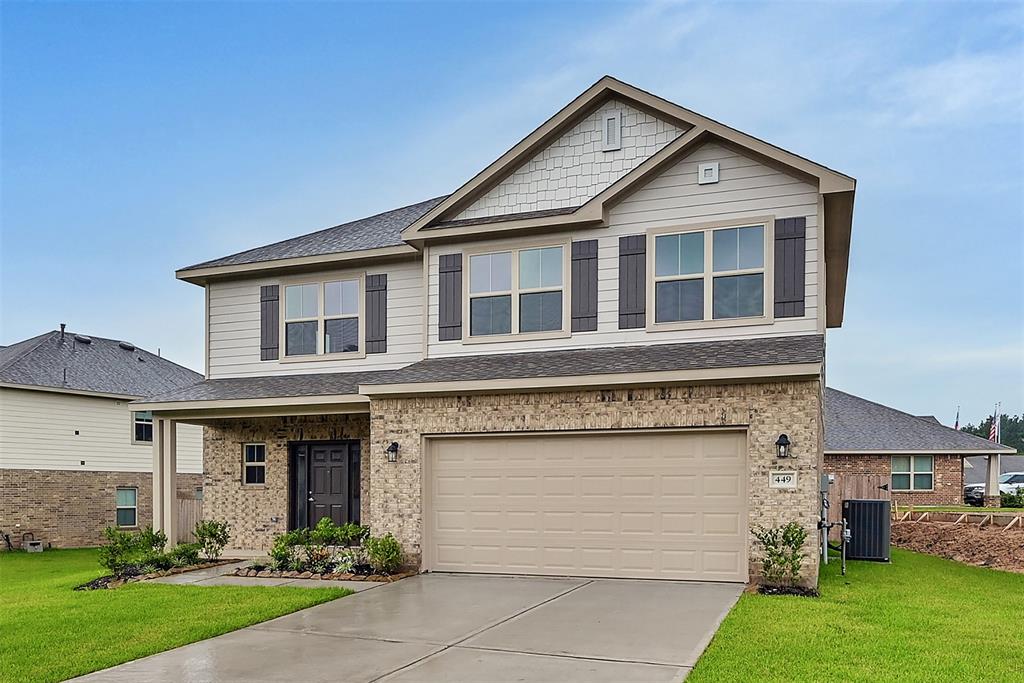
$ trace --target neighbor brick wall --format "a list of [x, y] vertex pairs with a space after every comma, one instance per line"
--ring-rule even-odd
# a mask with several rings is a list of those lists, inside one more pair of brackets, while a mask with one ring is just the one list
[[[289, 509], [288, 472], [289, 463], [288, 444], [295, 441], [359, 440], [361, 444], [361, 517], [365, 520], [368, 516], [371, 494], [369, 487], [370, 470], [366, 459], [369, 446], [369, 417], [365, 414], [273, 417], [220, 420], [204, 428], [204, 473], [206, 480], [204, 495], [204, 518], [230, 522], [231, 527], [229, 549], [269, 550], [274, 536], [287, 530]], [[264, 485], [243, 485], [242, 480], [242, 446], [247, 443], [266, 443], [266, 480]]]
[[[420, 557], [423, 519], [421, 503], [421, 435], [428, 434], [675, 427], [742, 426], [748, 428], [750, 477], [749, 484], [750, 525], [779, 525], [796, 520], [808, 530], [808, 556], [802, 573], [807, 584], [816, 584], [818, 559], [813, 547], [819, 511], [818, 475], [822, 459], [821, 406], [820, 382], [811, 381], [488, 395], [372, 399], [371, 406], [371, 446], [362, 465], [369, 463], [371, 497], [369, 521], [376, 533], [391, 531], [402, 543], [411, 561]], [[768, 489], [769, 471], [775, 467], [798, 471], [800, 488], [793, 490]], [[794, 444], [795, 458], [781, 462], [775, 456], [775, 439], [784, 431]], [[383, 449], [392, 440], [400, 443], [399, 463], [387, 463]], [[759, 573], [758, 550], [751, 536], [751, 577]]]
[[[62, 548], [97, 546], [104, 542], [103, 530], [116, 524], [116, 488], [121, 487], [137, 487], [138, 527], [152, 525], [152, 475], [148, 472], [127, 472], [3, 469], [0, 473], [0, 529], [11, 536], [12, 544], [20, 545], [23, 533], [31, 532], [37, 540]], [[202, 475], [179, 473], [177, 477], [179, 495], [193, 497], [195, 489], [203, 487]]]
[[[957, 505], [963, 503], [963, 490], [962, 457], [955, 455], [935, 455], [933, 462], [934, 474], [932, 491], [908, 492], [892, 492], [892, 500], [899, 505]], [[888, 479], [891, 474], [891, 456], [879, 454], [860, 454], [856, 455], [825, 455], [825, 473], [847, 474], [879, 475]]]

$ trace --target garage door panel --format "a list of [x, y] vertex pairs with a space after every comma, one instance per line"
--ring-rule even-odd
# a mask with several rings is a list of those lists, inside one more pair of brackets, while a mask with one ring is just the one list
[[533, 435], [439, 440], [431, 443], [431, 476], [427, 539], [428, 567], [435, 570], [746, 581], [746, 475], [745, 438], [741, 432], [634, 432], [609, 435]]

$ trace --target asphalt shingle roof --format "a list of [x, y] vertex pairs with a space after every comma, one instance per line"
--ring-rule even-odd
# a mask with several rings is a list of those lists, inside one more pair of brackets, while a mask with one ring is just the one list
[[177, 389], [150, 396], [146, 401], [155, 402], [204, 401], [221, 400], [240, 400], [262, 398], [310, 397], [354, 394], [358, 393], [358, 385], [378, 375], [386, 375], [389, 371], [354, 373], [326, 373], [278, 376], [264, 376], [240, 378], [209, 379]]
[[402, 231], [447, 197], [442, 196], [414, 204], [293, 238], [189, 266], [185, 270], [210, 267], [249, 264], [298, 257], [318, 256], [328, 254], [367, 250], [400, 245], [404, 244], [401, 238]]
[[112, 394], [129, 397], [142, 397], [192, 384], [202, 379], [203, 375], [139, 348], [122, 348], [123, 342], [88, 335], [89, 344], [79, 340], [83, 335], [67, 332], [52, 331], [0, 349], [0, 383]]
[[973, 450], [982, 453], [992, 452], [994, 444], [988, 440], [942, 425], [932, 417], [918, 417], [829, 387], [825, 393], [825, 451], [877, 451], [884, 452], [897, 450], [931, 452]]

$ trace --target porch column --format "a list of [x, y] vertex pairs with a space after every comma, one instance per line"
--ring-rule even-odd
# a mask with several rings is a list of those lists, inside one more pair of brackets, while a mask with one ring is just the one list
[[176, 422], [154, 416], [153, 433], [153, 470], [152, 474], [153, 488], [152, 506], [154, 531], [164, 531], [168, 538], [167, 549], [173, 548], [177, 543], [176, 459]]
[[163, 498], [164, 488], [163, 479], [165, 454], [166, 450], [165, 433], [163, 426], [164, 420], [153, 416], [153, 442], [152, 485], [152, 526], [155, 531], [164, 530], [163, 513]]
[[988, 454], [987, 459], [986, 486], [983, 501], [984, 507], [998, 507], [1000, 503], [999, 483], [998, 481], [1000, 474], [1000, 454]]

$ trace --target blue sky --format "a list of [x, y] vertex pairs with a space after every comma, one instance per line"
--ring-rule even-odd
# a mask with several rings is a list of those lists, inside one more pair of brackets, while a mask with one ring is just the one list
[[1024, 4], [942, 3], [888, 4], [491, 3], [4, 3], [2, 7], [0, 342], [7, 344], [67, 322], [73, 330], [130, 340], [195, 368], [202, 368], [202, 290], [172, 278], [175, 268], [450, 192], [606, 72], [859, 179], [845, 325], [828, 335], [828, 384], [918, 414], [934, 414], [949, 424], [960, 402], [963, 421], [979, 421], [999, 399], [1007, 412], [1024, 412], [1024, 34]]

